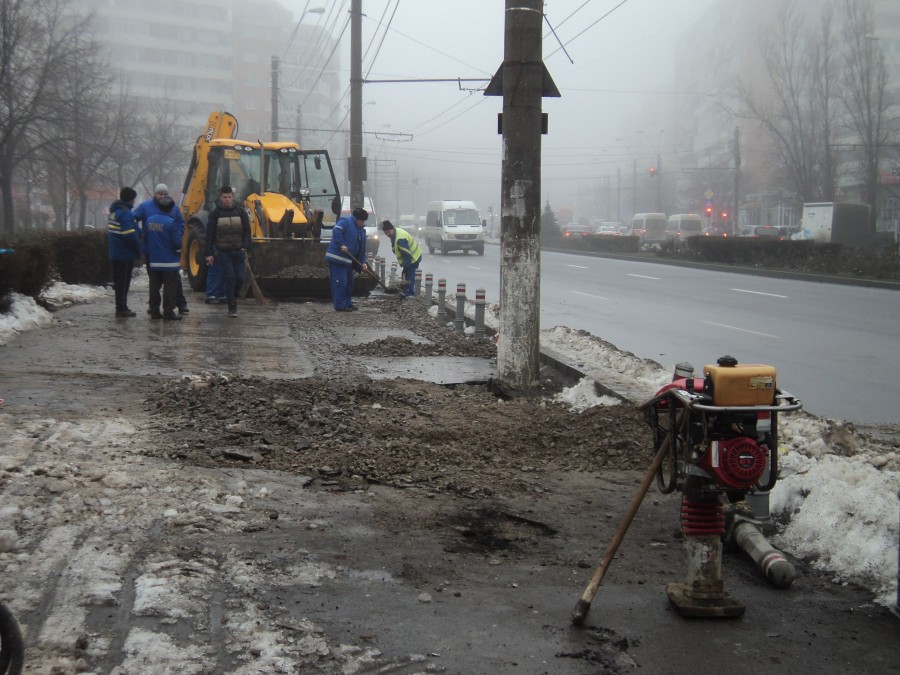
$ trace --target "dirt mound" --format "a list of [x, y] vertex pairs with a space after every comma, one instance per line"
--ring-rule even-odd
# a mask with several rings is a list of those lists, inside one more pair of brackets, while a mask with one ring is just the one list
[[179, 439], [179, 448], [160, 444], [159, 452], [198, 464], [244, 463], [336, 480], [347, 486], [378, 483], [402, 487], [413, 486], [477, 497], [546, 490], [556, 470], [643, 469], [651, 460], [651, 441], [647, 425], [634, 406], [597, 407], [580, 414], [543, 398], [527, 397], [505, 400], [485, 385], [442, 386], [410, 380], [380, 381], [315, 378], [291, 381], [210, 377], [202, 379], [186, 379], [166, 384], [147, 401], [167, 433], [174, 432]]

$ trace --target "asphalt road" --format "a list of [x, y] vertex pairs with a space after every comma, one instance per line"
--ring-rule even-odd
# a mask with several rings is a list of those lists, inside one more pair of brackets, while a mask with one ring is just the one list
[[[724, 354], [734, 355], [741, 363], [765, 363], [777, 367], [780, 387], [800, 397], [806, 410], [818, 416], [879, 425], [897, 423], [897, 402], [900, 398], [900, 295], [897, 291], [715, 271], [641, 261], [613, 259], [543, 251], [541, 262], [541, 328], [562, 325], [587, 331], [641, 357], [653, 359], [668, 367], [683, 360], [692, 363], [698, 371]], [[456, 254], [426, 256], [421, 269], [447, 281], [448, 291], [454, 291], [458, 282], [466, 283], [469, 298], [477, 288], [485, 288], [488, 302], [499, 301], [499, 246], [488, 246], [484, 256]]]

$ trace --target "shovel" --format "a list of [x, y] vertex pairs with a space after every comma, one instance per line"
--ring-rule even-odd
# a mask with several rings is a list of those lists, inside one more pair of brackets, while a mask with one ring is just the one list
[[252, 293], [257, 304], [264, 305], [270, 304], [263, 294], [253, 273], [249, 260], [245, 254], [245, 266], [246, 274], [250, 282]]
[[[366, 266], [365, 272], [374, 279], [383, 288], [386, 293], [390, 294], [394, 294], [398, 293], [400, 289], [393, 287], [387, 287], [380, 279], [377, 275], [372, 272]], [[347, 254], [351, 259], [351, 260], [362, 268], [362, 264], [348, 251]]]

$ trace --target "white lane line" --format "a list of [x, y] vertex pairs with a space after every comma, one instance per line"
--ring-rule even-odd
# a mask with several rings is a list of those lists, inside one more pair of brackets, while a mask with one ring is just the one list
[[589, 269], [589, 267], [577, 265], [569, 264], [567, 266], [569, 267], [581, 269]]
[[731, 291], [738, 292], [759, 295], [763, 296], [779, 298], [788, 298], [788, 296], [755, 291], [748, 290], [735, 288], [732, 288]]
[[658, 280], [661, 278], [656, 277], [643, 275], [633, 274], [629, 274], [626, 276], [641, 278], [653, 280]]
[[465, 266], [469, 269], [478, 270], [482, 269], [480, 267], [468, 265], [469, 266]]
[[571, 291], [575, 294], [583, 296], [601, 300], [608, 301], [608, 298], [601, 296], [594, 295], [582, 292], [576, 291]]
[[729, 329], [753, 334], [772, 338], [776, 339], [780, 339], [780, 337], [775, 335], [770, 334], [737, 327], [719, 323], [708, 321], [701, 321], [704, 323], [715, 326]]

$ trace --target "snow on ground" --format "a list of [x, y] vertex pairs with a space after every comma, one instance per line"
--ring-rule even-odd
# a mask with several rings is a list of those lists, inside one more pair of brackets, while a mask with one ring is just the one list
[[[817, 568], [832, 572], [836, 583], [859, 582], [872, 590], [881, 604], [891, 605], [896, 602], [898, 531], [898, 491], [900, 487], [900, 454], [897, 449], [834, 421], [818, 419], [801, 412], [780, 417], [779, 451], [782, 476], [771, 496], [772, 513], [783, 525], [774, 542], [801, 559], [812, 561]], [[597, 382], [638, 401], [649, 399], [671, 376], [671, 369], [621, 350], [589, 333], [558, 326], [541, 332], [541, 347], [588, 374], [582, 382], [561, 394], [559, 398], [580, 411], [594, 405], [615, 405], [616, 398], [596, 394]], [[53, 322], [52, 315], [28, 298], [14, 294], [10, 313], [0, 316], [0, 345], [22, 332]], [[105, 437], [113, 447], [122, 435], [121, 421], [109, 420], [105, 432], [72, 426], [56, 429], [53, 442], [66, 446], [94, 445]], [[57, 307], [109, 297], [110, 290], [55, 284], [44, 294], [44, 301]], [[154, 605], [151, 595], [154, 584], [165, 584], [165, 577], [147, 577], [140, 601]], [[496, 305], [487, 307], [485, 324], [495, 330], [500, 326]], [[8, 551], [15, 549], [15, 533], [0, 532], [0, 549]], [[102, 478], [106, 485], [129, 479], [118, 472], [109, 472]], [[115, 567], [115, 552], [107, 551], [95, 564]], [[215, 490], [210, 490], [219, 510], [240, 506], [222, 500]], [[147, 636], [133, 634], [128, 641], [139, 645]], [[474, 302], [466, 301], [466, 315], [474, 317]], [[96, 588], [99, 595], [115, 589]], [[176, 510], [171, 517], [185, 517]]]

